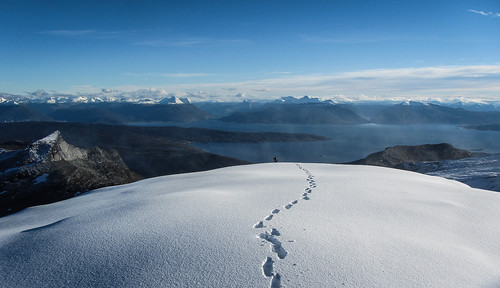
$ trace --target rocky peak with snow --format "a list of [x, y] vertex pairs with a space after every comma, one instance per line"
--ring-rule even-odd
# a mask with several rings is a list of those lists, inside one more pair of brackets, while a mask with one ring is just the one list
[[143, 91], [139, 91], [132, 93], [128, 93], [116, 91], [109, 91], [105, 90], [100, 93], [85, 95], [78, 94], [74, 95], [70, 94], [51, 94], [41, 91], [24, 96], [20, 95], [13, 95], [4, 93], [0, 93], [0, 104], [27, 104], [31, 103], [60, 104], [85, 104], [108, 103], [125, 103], [148, 104], [191, 104], [191, 100], [186, 97], [177, 97], [172, 94], [168, 94], [164, 91], [151, 90]]
[[106, 186], [129, 183], [140, 178], [129, 170], [117, 152], [112, 150], [108, 151], [95, 147], [84, 149], [68, 144], [58, 130], [49, 135], [28, 145], [26, 148], [12, 151], [4, 149], [0, 150], [0, 217], [33, 205], [50, 203], [72, 197], [88, 190]]
[[306, 95], [301, 98], [297, 98], [292, 96], [288, 96], [282, 97], [274, 102], [277, 102], [275, 103], [294, 104], [304, 104], [317, 103], [321, 103], [321, 101], [319, 98], [311, 97], [310, 97]]
[[157, 103], [161, 104], [191, 104], [191, 100], [188, 98], [178, 98], [174, 96], [172, 96], [168, 98], [164, 98]]

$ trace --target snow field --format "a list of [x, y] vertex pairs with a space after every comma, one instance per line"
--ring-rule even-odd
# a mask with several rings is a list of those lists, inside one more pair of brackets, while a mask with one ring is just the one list
[[[31, 208], [0, 219], [0, 287], [74, 286], [83, 287], [280, 287], [500, 287], [500, 225], [496, 225], [500, 215], [500, 194], [471, 188], [461, 183], [410, 172], [376, 167], [318, 164], [273, 163], [232, 167], [204, 172], [160, 177], [120, 186], [99, 189], [65, 201]], [[253, 227], [261, 221], [263, 227]]]

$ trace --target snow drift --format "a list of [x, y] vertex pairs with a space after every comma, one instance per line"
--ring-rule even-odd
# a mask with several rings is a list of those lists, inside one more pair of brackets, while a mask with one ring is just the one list
[[203, 172], [154, 178], [122, 186], [99, 189], [78, 197], [49, 205], [33, 207], [0, 219], [0, 286], [7, 287], [96, 287], [100, 286], [129, 287], [417, 287], [500, 287], [500, 224], [500, 193], [471, 188], [458, 182], [410, 172], [377, 167], [318, 164], [273, 163], [233, 167]]

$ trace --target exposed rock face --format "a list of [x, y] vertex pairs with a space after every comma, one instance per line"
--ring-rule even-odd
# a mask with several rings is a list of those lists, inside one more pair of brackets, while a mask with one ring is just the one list
[[44, 138], [29, 144], [26, 148], [13, 151], [0, 149], [0, 217], [20, 210], [30, 206], [51, 203], [72, 197], [89, 190], [107, 186], [129, 183], [141, 179], [138, 175], [130, 171], [116, 151], [111, 150], [107, 151], [96, 147], [85, 149], [78, 148], [65, 142], [58, 130]]
[[374, 153], [363, 159], [352, 162], [349, 164], [368, 165], [387, 167], [403, 169], [408, 170], [406, 166], [411, 163], [430, 161], [455, 160], [462, 159], [472, 156], [471, 152], [453, 147], [451, 144], [443, 143], [439, 144], [429, 144], [413, 146], [396, 146], [387, 148], [383, 151]]

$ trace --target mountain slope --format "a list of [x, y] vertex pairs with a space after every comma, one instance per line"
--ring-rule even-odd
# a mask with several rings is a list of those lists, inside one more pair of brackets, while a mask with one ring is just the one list
[[404, 124], [489, 124], [500, 123], [500, 112], [479, 112], [469, 111], [459, 108], [453, 108], [427, 103], [427, 104], [411, 101], [407, 103], [398, 104], [383, 110], [370, 119], [372, 123], [383, 124], [395, 124], [399, 125]]
[[83, 149], [70, 145], [64, 141], [58, 130], [48, 136], [32, 143], [23, 149], [12, 151], [0, 150], [0, 216], [15, 212], [30, 206], [50, 203], [73, 197], [78, 194], [90, 190], [107, 186], [129, 183], [140, 179], [139, 176], [130, 171], [116, 151], [108, 151], [95, 147]]
[[332, 124], [343, 125], [368, 123], [368, 121], [362, 118], [351, 110], [341, 105], [308, 103], [306, 104], [271, 104], [261, 110], [245, 112], [237, 112], [225, 117], [221, 118], [222, 121], [242, 123], [261, 123], [284, 124]]
[[33, 109], [26, 105], [0, 104], [0, 122], [9, 122], [32, 121], [49, 121], [53, 119], [50, 117]]
[[345, 287], [498, 287], [500, 283], [500, 227], [497, 220], [500, 216], [500, 194], [471, 188], [461, 183], [415, 173], [378, 167], [317, 164], [274, 163], [241, 166], [188, 174], [159, 177], [117, 187], [104, 188], [61, 202], [32, 208], [0, 219], [0, 282], [7, 287], [60, 286], [95, 287], [99, 286], [130, 287]]

